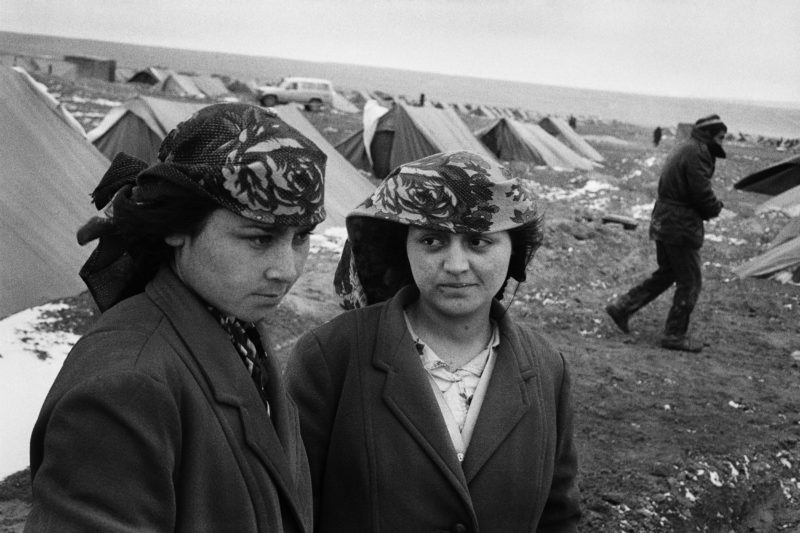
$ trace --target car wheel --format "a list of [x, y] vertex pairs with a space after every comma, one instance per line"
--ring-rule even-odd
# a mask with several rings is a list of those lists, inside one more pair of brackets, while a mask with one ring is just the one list
[[322, 101], [318, 99], [312, 99], [305, 105], [305, 109], [312, 112], [319, 112], [321, 109], [322, 105]]
[[266, 95], [261, 98], [261, 104], [266, 107], [271, 107], [275, 106], [278, 102], [276, 96], [272, 95]]

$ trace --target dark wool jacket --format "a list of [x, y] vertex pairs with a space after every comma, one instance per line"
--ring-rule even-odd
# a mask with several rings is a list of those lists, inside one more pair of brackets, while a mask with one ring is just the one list
[[717, 199], [711, 187], [711, 181], [715, 168], [715, 157], [725, 157], [724, 152], [704, 130], [694, 129], [689, 140], [676, 147], [666, 160], [659, 180], [658, 195], [652, 214], [649, 234], [651, 239], [664, 242], [669, 245], [693, 248], [701, 248], [704, 238], [704, 229], [703, 222], [719, 215], [723, 206], [722, 202]]
[[123, 301], [104, 313], [95, 326], [74, 346], [49, 393], [34, 429], [31, 442], [33, 506], [25, 527], [26, 532], [245, 532], [310, 532], [312, 516], [311, 488], [307, 460], [302, 446], [297, 411], [283, 387], [276, 361], [270, 377], [271, 418], [228, 336], [201, 303], [169, 269], [163, 269], [141, 294]]
[[565, 361], [544, 338], [510, 320], [496, 301], [492, 313], [499, 324], [501, 338], [497, 360], [464, 462], [460, 464], [427, 376], [403, 319], [402, 308], [416, 298], [416, 290], [408, 286], [389, 301], [345, 313], [300, 339], [287, 368], [287, 385], [300, 410], [303, 434], [311, 467], [315, 498], [315, 530], [321, 533], [401, 533], [446, 532], [477, 533], [575, 532], [580, 514], [576, 478], [577, 468], [576, 451], [573, 441], [569, 375]]

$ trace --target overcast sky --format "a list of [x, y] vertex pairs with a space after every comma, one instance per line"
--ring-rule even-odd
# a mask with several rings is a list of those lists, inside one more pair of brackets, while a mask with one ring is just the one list
[[140, 44], [370, 65], [578, 87], [678, 96], [800, 102], [800, 0], [281, 0], [1, 0], [0, 5], [0, 30], [126, 42]]

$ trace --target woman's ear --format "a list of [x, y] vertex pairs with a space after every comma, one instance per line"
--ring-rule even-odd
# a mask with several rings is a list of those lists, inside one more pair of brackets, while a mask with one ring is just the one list
[[174, 233], [164, 237], [164, 241], [170, 246], [175, 248], [179, 248], [183, 246], [186, 242], [188, 238], [188, 235], [181, 233]]

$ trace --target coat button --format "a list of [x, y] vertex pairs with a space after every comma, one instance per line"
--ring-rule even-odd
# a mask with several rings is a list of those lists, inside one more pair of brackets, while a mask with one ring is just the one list
[[467, 528], [464, 524], [460, 523], [456, 523], [452, 525], [451, 530], [452, 533], [467, 533]]

